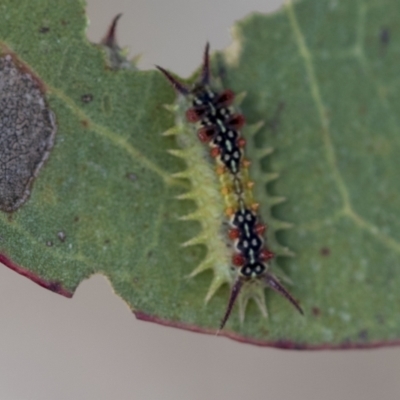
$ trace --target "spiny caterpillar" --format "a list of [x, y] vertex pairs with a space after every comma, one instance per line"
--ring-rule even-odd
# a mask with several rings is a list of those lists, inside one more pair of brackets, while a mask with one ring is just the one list
[[229, 227], [227, 235], [233, 249], [231, 263], [234, 267], [234, 273], [231, 282], [231, 292], [225, 313], [220, 324], [220, 329], [223, 329], [239, 296], [250, 286], [256, 284], [269, 287], [283, 296], [294, 305], [302, 315], [303, 311], [298, 303], [293, 297], [283, 286], [276, 277], [268, 271], [269, 262], [274, 256], [265, 243], [263, 236], [266, 230], [266, 225], [262, 224], [257, 213], [258, 205], [253, 199], [252, 188], [253, 182], [250, 181], [248, 170], [250, 163], [244, 156], [245, 140], [241, 135], [240, 130], [245, 122], [244, 116], [234, 110], [233, 103], [235, 96], [231, 90], [227, 89], [220, 92], [211, 86], [209, 47], [207, 42], [204, 54], [203, 64], [200, 78], [193, 88], [189, 88], [175, 78], [164, 68], [157, 66], [179, 94], [192, 103], [185, 113], [187, 121], [196, 127], [198, 139], [204, 144], [210, 146], [210, 155], [215, 161], [215, 169], [221, 185], [221, 192], [224, 196]]

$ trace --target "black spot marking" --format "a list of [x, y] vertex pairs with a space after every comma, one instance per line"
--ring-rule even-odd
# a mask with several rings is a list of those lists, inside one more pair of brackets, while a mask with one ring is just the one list
[[93, 102], [93, 95], [89, 93], [85, 94], [84, 93], [81, 97], [81, 101], [86, 104], [91, 102], [92, 100]]
[[255, 262], [257, 263], [250, 264], [250, 263], [243, 266], [240, 271], [243, 276], [248, 277], [249, 277], [253, 274], [255, 274], [257, 277], [265, 272], [265, 265], [261, 264], [263, 263]]
[[259, 236], [252, 232], [250, 232], [250, 240], [246, 239], [245, 235], [243, 234], [244, 237], [240, 237], [236, 246], [236, 247], [245, 257], [247, 260], [250, 256], [251, 252], [255, 253], [253, 254], [257, 254], [261, 251], [262, 245], [262, 241]]
[[47, 107], [40, 83], [26, 68], [15, 63], [14, 58], [10, 55], [6, 55], [0, 58], [0, 209], [9, 212], [15, 211], [25, 203], [30, 194], [32, 184], [48, 156], [53, 145], [56, 132], [55, 114]]
[[50, 30], [50, 28], [46, 26], [44, 26], [39, 29], [39, 33], [45, 34], [49, 32]]
[[245, 222], [249, 225], [251, 229], [255, 226], [256, 222], [256, 217], [253, 212], [247, 209], [246, 209], [242, 211], [240, 210], [235, 213], [233, 220], [233, 225], [241, 230], [245, 229], [244, 228]]

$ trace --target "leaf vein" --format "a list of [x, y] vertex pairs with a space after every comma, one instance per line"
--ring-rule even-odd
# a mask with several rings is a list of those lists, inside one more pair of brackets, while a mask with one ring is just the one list
[[169, 173], [164, 171], [145, 156], [137, 149], [128, 142], [128, 140], [112, 131], [100, 124], [95, 123], [92, 119], [77, 106], [74, 101], [70, 98], [61, 90], [54, 87], [48, 87], [49, 91], [52, 93], [70, 107], [70, 108], [80, 119], [88, 121], [93, 131], [99, 135], [107, 139], [116, 146], [121, 148], [127, 152], [135, 161], [140, 163], [161, 177], [166, 185], [180, 185], [179, 181], [173, 179]]
[[[322, 137], [326, 151], [326, 157], [343, 202], [343, 206], [341, 213], [351, 219], [357, 225], [369, 233], [376, 239], [396, 252], [400, 253], [400, 243], [384, 233], [377, 227], [360, 216], [353, 209], [350, 201], [350, 197], [343, 179], [337, 166], [336, 156], [329, 129], [329, 123], [317, 80], [310, 51], [306, 44], [305, 39], [298, 22], [296, 16], [292, 1], [287, 0], [285, 4], [285, 8], [301, 58], [303, 59], [312, 97], [315, 104], [322, 127]], [[356, 48], [355, 54], [357, 54], [364, 67], [366, 67], [366, 60], [363, 53], [362, 43], [364, 32], [363, 26], [358, 27]], [[359, 24], [364, 23], [366, 7], [359, 7]], [[386, 108], [389, 106], [385, 100], [385, 102]]]

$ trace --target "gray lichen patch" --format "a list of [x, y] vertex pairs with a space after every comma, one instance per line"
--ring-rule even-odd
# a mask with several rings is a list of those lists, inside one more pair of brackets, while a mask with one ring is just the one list
[[32, 184], [48, 156], [53, 145], [56, 131], [56, 127], [54, 114], [48, 107], [37, 79], [25, 69], [18, 67], [11, 55], [0, 56], [0, 209], [9, 212], [17, 210], [29, 197]]

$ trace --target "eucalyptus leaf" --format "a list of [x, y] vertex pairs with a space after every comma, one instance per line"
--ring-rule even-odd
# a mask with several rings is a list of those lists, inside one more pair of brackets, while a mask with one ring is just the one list
[[[246, 92], [241, 108], [249, 124], [265, 121], [259, 133], [246, 139], [262, 218], [271, 227], [267, 235], [272, 250], [289, 248], [293, 255], [281, 251], [273, 268], [283, 271], [293, 282], [290, 290], [300, 301], [306, 316], [298, 315], [283, 298], [266, 289], [269, 319], [262, 318], [254, 303], [250, 303], [243, 325], [235, 311], [222, 334], [247, 343], [292, 348], [335, 348], [366, 347], [398, 343], [400, 332], [400, 181], [397, 174], [400, 169], [399, 68], [400, 42], [397, 17], [400, 4], [399, 0], [306, 0], [295, 3], [288, 2], [281, 11], [271, 15], [252, 14], [236, 25], [233, 42], [228, 50], [213, 55], [213, 69], [225, 85], [238, 93]], [[139, 318], [201, 332], [215, 333], [226, 306], [230, 288], [225, 284], [205, 306], [204, 299], [213, 276], [209, 271], [187, 280], [187, 276], [207, 255], [203, 246], [184, 248], [180, 245], [199, 233], [199, 224], [178, 219], [195, 210], [194, 202], [175, 199], [190, 188], [188, 181], [174, 179], [172, 174], [185, 170], [185, 163], [166, 151], [179, 148], [174, 137], [161, 134], [176, 124], [173, 115], [163, 106], [174, 102], [177, 95], [158, 71], [139, 71], [134, 68], [110, 69], [103, 49], [88, 42], [85, 36], [86, 20], [82, 1], [3, 0], [0, 5], [0, 55], [10, 54], [37, 77], [46, 94], [47, 104], [56, 117], [57, 132], [51, 154], [35, 179], [30, 197], [15, 213], [0, 212], [1, 262], [54, 291], [71, 297], [80, 282], [95, 273], [103, 273]], [[282, 196], [286, 202], [273, 201]]]

